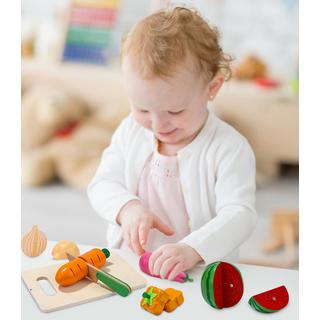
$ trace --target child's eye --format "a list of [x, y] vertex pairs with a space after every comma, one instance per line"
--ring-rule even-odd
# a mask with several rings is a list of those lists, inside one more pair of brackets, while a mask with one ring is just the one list
[[177, 115], [182, 113], [184, 110], [179, 110], [181, 111], [177, 111], [175, 112], [169, 111], [169, 114], [173, 115]]
[[146, 110], [138, 110], [142, 113], [148, 113], [150, 111]]

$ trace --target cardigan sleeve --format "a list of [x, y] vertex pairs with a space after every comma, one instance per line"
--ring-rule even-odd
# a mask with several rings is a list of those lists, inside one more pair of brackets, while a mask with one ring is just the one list
[[204, 225], [190, 234], [181, 241], [189, 245], [196, 250], [203, 259], [206, 266], [214, 261], [222, 259], [239, 247], [251, 234], [256, 223], [257, 215], [255, 209], [255, 157], [249, 145], [245, 139], [238, 140], [237, 145], [223, 148], [219, 153], [217, 158], [216, 175], [215, 173], [216, 181], [214, 191], [216, 202], [216, 216], [209, 221]]
[[113, 135], [110, 146], [105, 149], [103, 153], [102, 158], [95, 174], [87, 189], [87, 193], [90, 203], [97, 213], [109, 222], [116, 224], [116, 219], [119, 212], [124, 205], [131, 200], [138, 198], [127, 190], [125, 180], [125, 155], [126, 143], [132, 121], [131, 116], [127, 116], [122, 122]]

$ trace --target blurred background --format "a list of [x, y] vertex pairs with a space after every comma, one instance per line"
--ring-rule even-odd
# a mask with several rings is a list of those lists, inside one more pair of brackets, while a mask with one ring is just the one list
[[27, 233], [35, 223], [47, 236], [49, 240], [71, 240], [77, 243], [103, 246], [105, 242], [105, 222], [91, 209], [84, 189], [94, 173], [103, 150], [109, 143], [113, 132], [122, 119], [129, 113], [129, 106], [122, 85], [119, 54], [122, 36], [141, 18], [166, 5], [185, 5], [198, 9], [210, 24], [217, 26], [221, 33], [223, 49], [235, 58], [233, 65], [234, 76], [224, 87], [210, 107], [224, 120], [232, 125], [246, 137], [254, 150], [257, 161], [257, 208], [259, 219], [255, 231], [241, 248], [240, 262], [298, 269], [298, 204], [298, 180], [299, 164], [298, 141], [298, 0], [208, 0], [190, 1], [108, 0], [23, 0], [21, 39], [22, 71], [22, 234]]

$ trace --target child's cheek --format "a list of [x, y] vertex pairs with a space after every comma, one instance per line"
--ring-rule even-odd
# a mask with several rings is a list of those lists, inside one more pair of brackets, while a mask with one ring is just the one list
[[191, 118], [187, 115], [181, 115], [179, 118], [175, 119], [175, 127], [182, 129], [188, 128], [190, 120], [188, 119]]
[[151, 125], [148, 114], [142, 114], [138, 112], [134, 111], [133, 110], [133, 115], [136, 121], [142, 126], [148, 129], [152, 128], [151, 127]]

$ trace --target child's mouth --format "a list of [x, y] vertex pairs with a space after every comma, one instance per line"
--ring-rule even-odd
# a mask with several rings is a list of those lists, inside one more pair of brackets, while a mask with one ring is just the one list
[[159, 135], [164, 136], [168, 136], [174, 133], [179, 129], [176, 128], [172, 130], [167, 132], [158, 132]]

